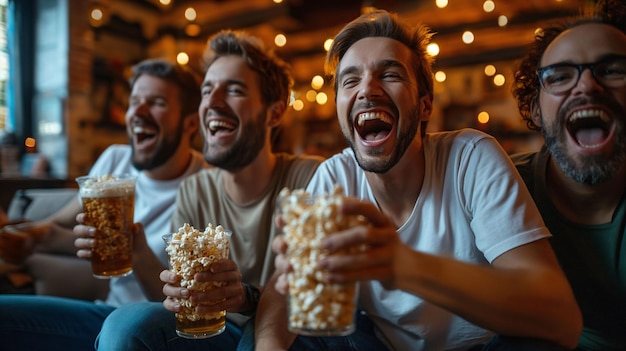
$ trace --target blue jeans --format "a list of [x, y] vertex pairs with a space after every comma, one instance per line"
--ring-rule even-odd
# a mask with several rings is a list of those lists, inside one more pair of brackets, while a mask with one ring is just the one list
[[[238, 349], [242, 334], [242, 328], [235, 324], [227, 321], [225, 331], [220, 335], [205, 339], [187, 339], [178, 336], [175, 331], [175, 320], [174, 313], [165, 309], [161, 303], [148, 302], [144, 303], [135, 303], [119, 307], [109, 315], [104, 323], [96, 341], [96, 349], [101, 351], [113, 350], [111, 351], [130, 350], [136, 351], [145, 350], [157, 351], [164, 350], [180, 350], [191, 351], [200, 350], [204, 351], [211, 350], [222, 351]], [[250, 349], [254, 350], [252, 345]]]
[[0, 344], [0, 350], [45, 350], [49, 351], [84, 350], [93, 350], [95, 340], [105, 319], [115, 308], [110, 306], [86, 301], [48, 296], [2, 294], [0, 298]]
[[[374, 325], [364, 313], [358, 313], [356, 316], [356, 330], [352, 334], [342, 337], [320, 337], [298, 336], [289, 349], [293, 351], [387, 351], [386, 346], [375, 336]], [[239, 351], [247, 350], [252, 351], [254, 343], [254, 331], [250, 322], [250, 326], [246, 325]]]
[[[241, 327], [227, 321], [225, 332], [215, 337], [196, 340], [181, 338], [175, 333], [175, 321], [173, 313], [165, 309], [161, 303], [135, 303], [118, 308], [110, 314], [104, 323], [96, 341], [96, 348], [101, 351], [116, 350], [131, 350], [135, 351], [144, 350], [158, 351], [165, 350], [183, 350], [188, 351], [203, 350], [227, 350], [250, 351], [254, 350], [254, 320], [251, 319]], [[374, 335], [373, 326], [365, 316], [360, 316], [357, 321], [357, 331], [348, 337], [330, 337], [324, 338], [298, 337], [291, 348], [293, 350], [347, 350], [378, 351], [386, 350], [384, 346]]]

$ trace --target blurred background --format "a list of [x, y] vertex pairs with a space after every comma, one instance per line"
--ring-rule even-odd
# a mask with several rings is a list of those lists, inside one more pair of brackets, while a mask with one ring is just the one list
[[296, 153], [304, 152], [328, 156], [346, 147], [336, 120], [333, 89], [322, 72], [326, 50], [339, 28], [361, 14], [375, 8], [393, 11], [412, 22], [425, 22], [435, 33], [429, 53], [435, 57], [435, 110], [428, 128], [433, 131], [470, 127], [480, 129], [494, 135], [509, 153], [539, 148], [539, 135], [528, 131], [522, 122], [511, 94], [514, 67], [537, 31], [546, 24], [564, 20], [591, 10], [595, 4], [590, 0], [235, 0], [0, 0], [0, 186], [9, 186], [5, 180], [30, 178], [65, 181], [86, 173], [102, 151], [111, 143], [127, 143], [124, 127], [128, 90], [127, 80], [130, 66], [146, 58], [162, 57], [177, 61], [203, 73], [202, 60], [207, 38], [221, 29], [243, 29], [260, 38], [292, 66], [295, 79], [292, 104], [287, 112], [275, 148]]

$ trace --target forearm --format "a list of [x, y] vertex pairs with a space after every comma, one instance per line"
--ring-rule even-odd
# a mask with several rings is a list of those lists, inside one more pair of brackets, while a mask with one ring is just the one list
[[269, 351], [288, 350], [297, 335], [287, 332], [287, 314], [286, 297], [275, 290], [274, 286], [278, 276], [275, 274], [269, 282], [265, 286], [262, 292], [257, 310], [255, 321], [255, 342], [257, 351]]
[[[570, 287], [555, 261], [547, 263], [545, 258], [539, 259], [540, 264], [519, 256], [519, 252], [509, 254], [500, 265], [488, 266], [473, 265], [451, 259], [414, 252], [407, 249], [398, 260], [395, 279], [396, 287], [421, 297], [426, 300], [449, 310], [465, 319], [492, 331], [506, 335], [544, 339], [568, 347], [575, 345], [581, 328], [581, 317]], [[544, 253], [552, 261], [550, 250]], [[416, 269], [416, 267], [427, 267], [424, 269]], [[515, 258], [521, 258], [515, 264]], [[540, 247], [540, 252], [545, 250]]]
[[160, 302], [164, 300], [165, 296], [163, 293], [163, 283], [159, 278], [160, 274], [165, 268], [148, 246], [147, 246], [141, 250], [133, 251], [133, 272], [147, 298], [151, 301]]

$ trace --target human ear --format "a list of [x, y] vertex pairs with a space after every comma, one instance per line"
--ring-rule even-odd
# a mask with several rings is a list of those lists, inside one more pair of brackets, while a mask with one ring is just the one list
[[283, 115], [285, 111], [285, 103], [281, 101], [278, 101], [271, 104], [267, 109], [267, 125], [272, 128], [280, 125], [281, 120]]

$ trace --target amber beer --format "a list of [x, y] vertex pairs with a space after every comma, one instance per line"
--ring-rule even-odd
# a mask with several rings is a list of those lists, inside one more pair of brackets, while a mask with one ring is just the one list
[[133, 222], [135, 191], [135, 178], [127, 176], [120, 177], [110, 176], [84, 177], [77, 178], [85, 216], [84, 221], [85, 225], [96, 227], [94, 246], [91, 259], [93, 275], [97, 278], [108, 278], [125, 276], [132, 273], [132, 236], [131, 231]]

